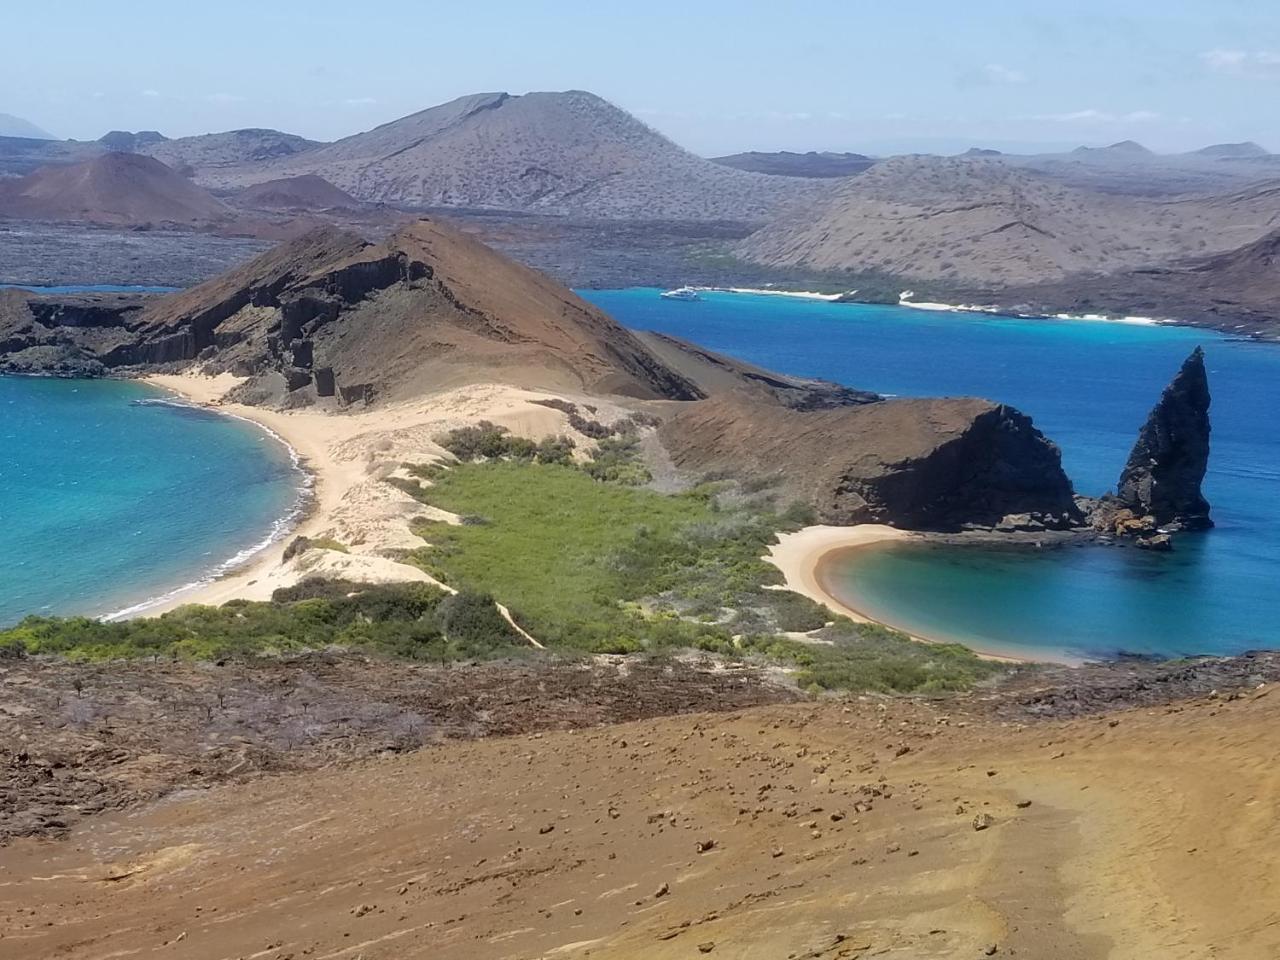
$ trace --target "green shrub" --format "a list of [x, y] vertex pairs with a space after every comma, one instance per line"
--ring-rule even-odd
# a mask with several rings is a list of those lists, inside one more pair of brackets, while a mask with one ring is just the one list
[[652, 479], [652, 475], [642, 461], [638, 437], [633, 434], [624, 434], [605, 438], [599, 441], [591, 460], [584, 467], [589, 476], [600, 481], [632, 486], [644, 485]]
[[537, 462], [543, 464], [555, 464], [568, 465], [572, 463], [572, 454], [576, 444], [572, 438], [563, 435], [554, 437], [546, 437], [537, 445], [536, 456]]
[[189, 605], [157, 617], [109, 623], [86, 618], [30, 617], [0, 635], [0, 650], [21, 650], [35, 654], [61, 654], [82, 659], [164, 656], [214, 659], [239, 655], [257, 655], [334, 646], [365, 648], [402, 657], [445, 660], [482, 657], [528, 647], [488, 603], [489, 624], [480, 619], [482, 604], [468, 600], [454, 610], [456, 638], [444, 630], [443, 591], [426, 583], [371, 585], [339, 580], [310, 579], [276, 592], [271, 602], [231, 601], [221, 607]]

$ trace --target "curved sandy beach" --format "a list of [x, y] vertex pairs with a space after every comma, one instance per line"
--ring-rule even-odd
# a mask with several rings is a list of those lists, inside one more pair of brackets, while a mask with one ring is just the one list
[[835, 552], [865, 547], [879, 543], [908, 540], [913, 534], [882, 524], [861, 524], [852, 526], [815, 525], [790, 533], [780, 534], [778, 543], [771, 546], [766, 558], [782, 571], [787, 588], [857, 622], [878, 622], [844, 603], [827, 590], [820, 577], [821, 562]]
[[[825, 572], [847, 551], [864, 549], [879, 544], [923, 539], [926, 535], [902, 530], [882, 524], [859, 524], [850, 526], [817, 525], [780, 535], [779, 542], [771, 546], [765, 558], [783, 573], [786, 588], [802, 595], [858, 623], [875, 623], [901, 631], [898, 626], [870, 616], [844, 602], [828, 588]], [[1040, 652], [1033, 658], [1014, 651], [943, 637], [929, 637], [903, 630], [916, 641], [928, 643], [961, 643], [983, 658], [1011, 662], [1041, 661], [1077, 665], [1083, 661], [1048, 651]]]
[[[261, 600], [311, 574], [381, 583], [432, 580], [422, 569], [394, 560], [396, 552], [425, 545], [409, 528], [419, 518], [456, 522], [452, 515], [425, 505], [386, 481], [409, 463], [425, 463], [448, 455], [431, 438], [483, 418], [534, 438], [552, 434], [577, 435], [564, 412], [532, 402], [553, 394], [492, 383], [465, 386], [373, 411], [343, 413], [314, 409], [279, 411], [224, 401], [225, 394], [241, 381], [231, 375], [150, 375], [144, 381], [193, 403], [257, 423], [292, 447], [312, 480], [312, 502], [297, 524], [226, 574], [129, 609], [129, 615], [152, 616], [188, 603], [218, 605], [233, 599]], [[283, 555], [286, 544], [297, 536], [334, 539], [347, 546], [347, 552], [313, 548], [286, 562]], [[621, 415], [621, 409], [594, 399], [603, 416]]]

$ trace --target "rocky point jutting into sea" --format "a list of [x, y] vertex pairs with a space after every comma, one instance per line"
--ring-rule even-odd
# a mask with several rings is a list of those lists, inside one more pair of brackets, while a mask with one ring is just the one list
[[271, 406], [359, 409], [469, 382], [500, 380], [527, 388], [580, 391], [638, 402], [665, 423], [661, 436], [685, 469], [704, 470], [730, 463], [755, 471], [762, 459], [784, 460], [809, 478], [798, 492], [825, 516], [845, 523], [876, 519], [918, 529], [996, 523], [1007, 514], [1034, 514], [1066, 526], [1072, 519], [1071, 489], [1054, 446], [1020, 413], [1002, 405], [966, 399], [894, 400], [762, 372], [708, 353], [636, 336], [559, 286], [438, 222], [422, 220], [378, 245], [332, 229], [313, 232], [197, 288], [160, 298], [50, 298], [9, 291], [0, 302], [0, 370], [88, 375], [136, 375], [197, 367], [207, 373], [229, 372], [243, 379], [231, 399]]
[[908, 529], [1015, 531], [1106, 529], [1108, 533], [1142, 534], [1144, 545], [1167, 546], [1161, 527], [1194, 528], [1208, 516], [1198, 489], [1207, 463], [1208, 397], [1201, 352], [1196, 351], [1150, 415], [1115, 498], [1077, 504], [1056, 447], [1022, 413], [1006, 405], [975, 399], [891, 399], [841, 386], [770, 373], [669, 337], [632, 333], [563, 288], [438, 221], [422, 220], [377, 244], [333, 228], [318, 229], [198, 287], [171, 296], [44, 296], [13, 290], [0, 292], [0, 371], [81, 376], [127, 376], [192, 369], [242, 378], [229, 399], [267, 407], [361, 410], [470, 382], [503, 381], [523, 388], [580, 391], [639, 405], [663, 423], [658, 436], [680, 470], [744, 475], [780, 474], [792, 495], [811, 504], [824, 523], [884, 522]]

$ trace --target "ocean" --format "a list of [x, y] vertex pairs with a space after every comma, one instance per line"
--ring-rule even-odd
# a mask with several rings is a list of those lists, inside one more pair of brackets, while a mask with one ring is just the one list
[[0, 377], [0, 625], [8, 625], [28, 614], [110, 615], [160, 597], [183, 585], [213, 577], [275, 535], [299, 506], [304, 477], [286, 446], [261, 429], [244, 421], [168, 401], [165, 393], [137, 383], [13, 377]]
[[852, 607], [916, 634], [1024, 656], [1103, 657], [1124, 653], [1175, 656], [1280, 647], [1280, 387], [1280, 345], [1234, 340], [1213, 332], [1184, 327], [1081, 320], [1025, 319], [743, 294], [709, 293], [699, 302], [661, 300], [656, 289], [581, 291], [587, 298], [630, 327], [665, 332], [782, 372], [828, 379], [890, 395], [984, 396], [1024, 410], [1062, 450], [1064, 466], [1079, 492], [1097, 495], [1113, 487], [1139, 428], [1162, 390], [1197, 343], [1204, 345], [1213, 399], [1212, 453], [1205, 488], [1217, 527], [1208, 533], [1182, 535], [1172, 554], [1150, 554], [1131, 548], [1079, 546], [1039, 551], [897, 544], [851, 553], [831, 574], [831, 589]]

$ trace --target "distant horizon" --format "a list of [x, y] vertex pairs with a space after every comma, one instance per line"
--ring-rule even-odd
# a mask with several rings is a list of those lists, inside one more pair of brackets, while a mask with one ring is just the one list
[[[720, 152], [700, 152], [693, 149], [640, 113], [614, 101], [610, 101], [683, 148], [707, 158], [754, 152], [763, 153], [856, 153], [878, 158], [909, 154], [957, 155], [972, 149], [989, 149], [1016, 155], [1052, 154], [1067, 153], [1082, 147], [1097, 149], [1132, 140], [1162, 156], [1191, 152], [1211, 146], [1252, 142], [1271, 152], [1269, 147], [1258, 139], [1230, 140], [1207, 142], [1183, 149], [1163, 150], [1152, 148], [1136, 135], [1118, 135], [1113, 139], [1089, 141], [1032, 141], [931, 136], [927, 133], [905, 135], [901, 138], [833, 146], [774, 146], [758, 144]], [[109, 126], [97, 134], [86, 136], [61, 136], [47, 128], [39, 119], [0, 110], [0, 115], [43, 129], [56, 141], [93, 142], [112, 132], [157, 132], [170, 139], [225, 133], [243, 129], [269, 129], [314, 140], [318, 138], [286, 125], [266, 125], [236, 126], [191, 133], [172, 134], [156, 126], [140, 126], [135, 129], [119, 126]], [[323, 142], [331, 142], [356, 135], [450, 101], [433, 103], [386, 120], [381, 120]], [[511, 96], [519, 96], [541, 92], [565, 92], [538, 89]]]
[[641, 9], [602, 9], [583, 0], [561, 0], [537, 9], [509, 0], [493, 0], [482, 9], [433, 5], [353, 10], [337, 0], [267, 3], [227, 0], [214, 9], [132, 0], [126, 12], [87, 0], [64, 0], [56, 15], [30, 4], [5, 12], [8, 35], [40, 42], [10, 43], [0, 64], [1, 108], [64, 138], [95, 139], [111, 129], [157, 129], [172, 137], [261, 126], [328, 142], [478, 90], [585, 89], [606, 97], [697, 155], [714, 156], [753, 150], [898, 152], [925, 138], [955, 149], [1008, 143], [1040, 151], [1067, 144], [1102, 145], [1131, 137], [1158, 152], [1183, 152], [1219, 142], [1267, 141], [1280, 126], [1280, 101], [1269, 95], [1280, 78], [1280, 10], [1244, 0], [1133, 0], [1126, 4], [1087, 0], [1053, 11], [998, 0], [975, 0], [961, 9], [938, 0], [922, 0], [907, 10], [879, 4], [802, 0], [779, 17], [776, 6], [760, 0], [707, 0], [699, 5], [656, 0]]

